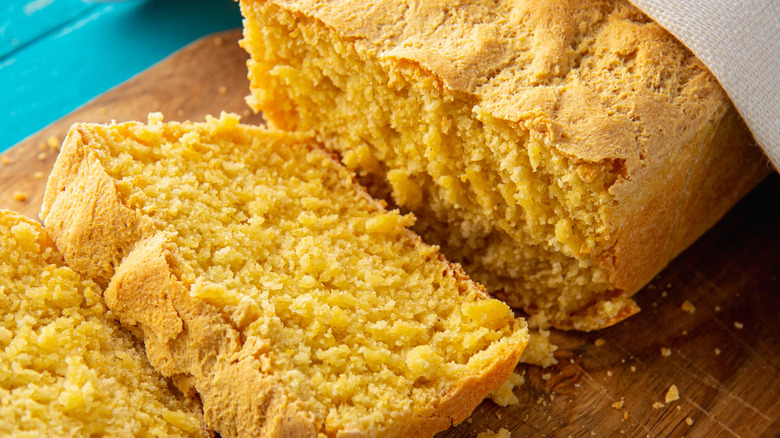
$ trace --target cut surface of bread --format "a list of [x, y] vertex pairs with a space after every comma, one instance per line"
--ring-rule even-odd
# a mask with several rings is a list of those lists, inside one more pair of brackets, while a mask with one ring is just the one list
[[223, 436], [428, 436], [464, 419], [490, 391], [510, 376], [528, 339], [524, 320], [515, 319], [508, 305], [496, 300], [407, 228], [414, 219], [386, 209], [353, 181], [353, 175], [308, 137], [241, 125], [237, 116], [224, 114], [205, 123], [163, 123], [157, 114], [147, 124], [75, 125], [67, 136], [47, 187], [42, 216], [68, 262], [107, 287], [106, 302], [124, 324], [142, 332], [150, 362], [185, 390], [196, 389], [203, 402], [206, 422]]
[[0, 211], [0, 334], [0, 435], [26, 437], [76, 436], [161, 437], [209, 436], [203, 428], [201, 407], [197, 402], [184, 397], [151, 367], [138, 340], [112, 319], [104, 304], [100, 288], [65, 265], [53, 242], [40, 224], [16, 213]]
[[639, 311], [631, 296], [711, 225], [768, 172], [759, 150], [715, 79], [689, 51], [626, 1], [601, 0], [408, 2], [397, 0], [356, 1], [240, 0], [245, 22], [243, 45], [249, 53], [250, 105], [278, 129], [315, 132], [319, 140], [340, 153], [343, 162], [372, 184], [372, 191], [417, 214], [417, 229], [426, 241], [435, 242], [489, 291], [533, 315], [540, 324], [587, 330], [605, 327]]

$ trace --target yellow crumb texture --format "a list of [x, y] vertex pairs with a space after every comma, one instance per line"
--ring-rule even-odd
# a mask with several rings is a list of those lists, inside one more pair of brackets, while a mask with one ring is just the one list
[[[109, 222], [132, 225], [104, 231], [104, 242], [83, 257], [95, 257], [104, 270], [93, 274], [107, 282], [106, 301], [123, 323], [142, 329], [151, 363], [165, 375], [182, 376], [176, 384], [200, 392], [207, 423], [223, 436], [319, 436], [389, 434], [399, 436], [428, 436], [464, 419], [483, 398], [510, 376], [528, 339], [525, 321], [515, 319], [509, 306], [488, 296], [485, 291], [407, 228], [415, 218], [386, 210], [353, 181], [353, 175], [308, 137], [240, 125], [238, 115], [224, 114], [219, 118], [208, 117], [206, 123], [162, 123], [160, 115], [151, 115], [149, 124], [78, 125], [71, 130], [49, 183], [42, 216], [63, 246], [85, 234], [101, 234], [89, 228], [95, 217], [76, 218], [81, 184], [109, 191], [86, 202], [98, 202], [94, 214], [108, 214]], [[116, 271], [106, 260], [118, 258]], [[78, 159], [81, 165], [64, 165]]]
[[99, 287], [65, 266], [53, 243], [39, 224], [14, 213], [2, 211], [0, 215], [0, 310], [0, 419], [0, 436], [106, 436], [129, 437], [205, 436], [199, 405], [170, 389], [165, 379], [152, 369], [140, 344], [108, 316]]
[[499, 387], [489, 394], [489, 398], [494, 401], [498, 405], [504, 407], [504, 406], [515, 405], [519, 403], [519, 400], [514, 393], [514, 388], [523, 385], [525, 382], [524, 376], [513, 371], [508, 380]]
[[667, 216], [683, 194], [683, 180], [675, 172], [689, 172], [697, 150], [711, 143], [715, 126], [727, 115], [739, 120], [727, 98], [707, 69], [673, 38], [626, 1], [546, 2], [489, 1], [412, 3], [399, 0], [316, 2], [307, 0], [241, 0], [245, 24], [243, 46], [249, 53], [250, 106], [262, 112], [272, 126], [289, 131], [316, 132], [318, 137], [341, 154], [344, 163], [371, 184], [372, 193], [389, 198], [418, 217], [415, 229], [499, 297], [531, 314], [545, 314], [555, 327], [588, 330], [610, 325], [639, 311], [630, 296], [653, 277], [684, 242], [670, 237], [673, 224]]
[[510, 431], [502, 427], [498, 432], [494, 432], [490, 428], [485, 431], [478, 434], [476, 438], [511, 438], [511, 434]]
[[539, 330], [529, 330], [529, 342], [525, 349], [521, 358], [521, 362], [523, 363], [545, 367], [549, 367], [558, 363], [558, 360], [554, 357], [554, 353], [559, 347], [550, 341], [550, 330], [537, 329]]

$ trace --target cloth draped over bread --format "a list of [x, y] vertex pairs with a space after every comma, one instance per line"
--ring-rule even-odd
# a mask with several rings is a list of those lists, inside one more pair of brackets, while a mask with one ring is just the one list
[[780, 170], [780, 4], [777, 0], [700, 0], [693, 2], [682, 2], [675, 0], [631, 0], [631, 2], [675, 36], [706, 64], [724, 88], [756, 139], [777, 170]]

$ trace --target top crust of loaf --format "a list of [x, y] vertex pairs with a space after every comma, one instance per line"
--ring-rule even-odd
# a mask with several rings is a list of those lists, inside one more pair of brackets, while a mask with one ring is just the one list
[[[104, 296], [108, 305], [124, 324], [142, 333], [150, 362], [166, 376], [171, 376], [184, 392], [196, 389], [203, 401], [205, 421], [224, 436], [428, 436], [464, 419], [489, 391], [501, 384], [511, 373], [528, 338], [523, 320], [512, 321], [513, 333], [492, 348], [490, 357], [478, 357], [473, 374], [466, 373], [430, 405], [404, 413], [403, 419], [389, 429], [374, 431], [341, 430], [324, 432], [322, 421], [308, 411], [274, 371], [273, 358], [267, 354], [269, 346], [255, 336], [251, 342], [242, 340], [245, 333], [217, 307], [190, 294], [190, 285], [178, 278], [172, 259], [169, 231], [159, 231], [152, 217], [127, 207], [118, 196], [116, 181], [107, 173], [90, 144], [113, 127], [79, 124], [71, 128], [48, 184], [42, 215], [54, 238], [63, 249], [66, 259], [109, 284]], [[245, 126], [238, 126], [236, 117], [227, 116], [219, 120], [211, 119], [208, 124], [173, 124], [177, 132], [201, 130], [223, 131], [230, 135], [274, 141], [282, 139], [292, 145], [304, 137]], [[446, 264], [447, 269], [461, 282], [468, 282], [464, 289], [475, 287], [457, 265]], [[167, 135], [176, 136], [157, 120], [154, 128]], [[119, 128], [146, 129], [142, 124], [122, 124]], [[408, 229], [405, 237], [420, 242]], [[377, 201], [371, 201], [377, 209], [384, 209]], [[340, 177], [350, 177], [343, 168]], [[300, 148], [314, 147], [299, 143]]]
[[680, 138], [690, 137], [701, 131], [709, 120], [728, 105], [725, 95], [705, 66], [663, 29], [627, 2], [598, 0], [498, 1], [409, 2], [393, 0], [319, 2], [312, 0], [271, 0], [286, 9], [318, 20], [361, 48], [374, 52], [377, 58], [393, 63], [412, 62], [438, 78], [444, 92], [468, 98], [497, 118], [524, 125], [534, 133], [546, 137], [561, 153], [593, 163], [608, 160], [624, 160], [629, 175], [638, 170], [654, 151], [661, 148], [658, 142], [671, 135]]

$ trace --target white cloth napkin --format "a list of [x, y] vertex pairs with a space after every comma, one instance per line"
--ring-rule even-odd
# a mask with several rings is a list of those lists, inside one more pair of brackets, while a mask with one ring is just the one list
[[635, 5], [675, 36], [705, 63], [719, 81], [748, 125], [757, 141], [776, 168], [780, 171], [780, 0], [630, 0]]

